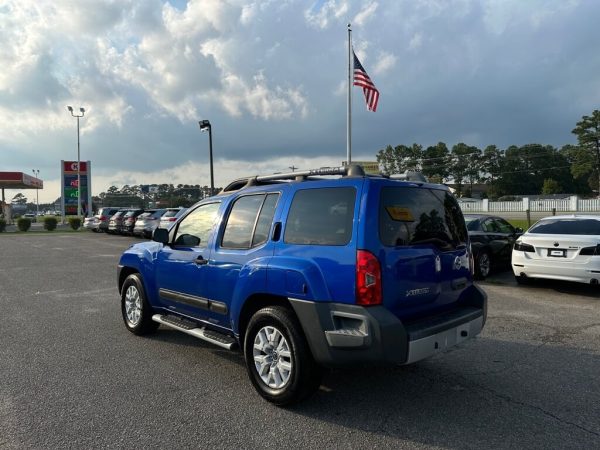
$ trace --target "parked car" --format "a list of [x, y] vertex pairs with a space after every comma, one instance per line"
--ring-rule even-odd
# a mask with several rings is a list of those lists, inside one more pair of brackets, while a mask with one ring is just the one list
[[139, 215], [136, 220], [133, 230], [133, 235], [150, 238], [154, 230], [159, 227], [159, 224], [162, 216], [166, 211], [166, 209], [150, 209]]
[[111, 216], [109, 220], [109, 224], [107, 229], [107, 233], [112, 234], [116, 234], [121, 232], [122, 228], [122, 224], [124, 215], [130, 210], [126, 209], [121, 209]]
[[486, 294], [472, 282], [468, 236], [461, 210], [447, 187], [423, 182], [415, 183], [365, 174], [360, 166], [343, 167], [246, 178], [233, 182], [219, 194], [194, 204], [169, 230], [157, 228], [151, 241], [136, 244], [125, 251], [118, 265], [118, 288], [121, 295], [121, 311], [126, 328], [136, 335], [151, 333], [161, 324], [231, 350], [239, 347], [243, 351], [250, 380], [259, 394], [279, 406], [298, 402], [319, 387], [323, 368], [371, 363], [410, 364], [478, 335], [486, 320]]
[[88, 217], [84, 218], [83, 227], [85, 229], [92, 230], [90, 231], [96, 232], [98, 231], [99, 219], [95, 216], [90, 216], [92, 217]]
[[512, 249], [515, 241], [524, 231], [520, 228], [515, 228], [503, 218], [489, 215], [471, 214], [465, 214], [464, 216], [471, 244], [474, 261], [474, 274], [477, 279], [484, 279], [495, 269], [510, 270]]
[[33, 213], [25, 213], [23, 216], [23, 217], [28, 219], [32, 222], [37, 222], [37, 219], [35, 214]]
[[571, 215], [548, 217], [540, 220], [516, 241], [512, 254], [512, 268], [517, 282], [522, 284], [527, 282], [531, 278], [556, 279], [598, 285], [600, 278], [600, 216]]
[[121, 234], [132, 235], [137, 217], [145, 211], [142, 209], [130, 209], [124, 214], [120, 231]]
[[168, 229], [187, 211], [187, 208], [167, 208], [166, 212], [161, 216], [159, 227], [161, 228]]
[[107, 231], [108, 229], [110, 219], [115, 213], [119, 211], [119, 208], [113, 207], [102, 207], [98, 212], [96, 216], [97, 221], [96, 222], [96, 227], [95, 231]]

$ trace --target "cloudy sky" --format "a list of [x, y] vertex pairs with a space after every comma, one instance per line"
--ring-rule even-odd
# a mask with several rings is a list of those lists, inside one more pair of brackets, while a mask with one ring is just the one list
[[[593, 0], [310, 0], [169, 0], [0, 0], [0, 171], [39, 171], [45, 185], [39, 201], [52, 201], [59, 196], [60, 160], [77, 158], [76, 120], [66, 111], [66, 104], [87, 109], [81, 124], [81, 160], [92, 160], [94, 195], [113, 185], [165, 182], [209, 185], [208, 136], [199, 130], [198, 119], [209, 119], [213, 126], [216, 186], [238, 176], [286, 170], [292, 165], [302, 168], [339, 165], [346, 155], [346, 130], [347, 22], [352, 22], [354, 50], [382, 94], [377, 113], [367, 112], [360, 89], [353, 90], [353, 157], [373, 161], [378, 150], [387, 145], [416, 142], [427, 145], [441, 141], [452, 144], [462, 141], [470, 145], [543, 143], [558, 146], [575, 142], [570, 132], [579, 118], [598, 108], [600, 97], [600, 60], [597, 32], [600, 2]], [[9, 199], [17, 192], [7, 191]]]

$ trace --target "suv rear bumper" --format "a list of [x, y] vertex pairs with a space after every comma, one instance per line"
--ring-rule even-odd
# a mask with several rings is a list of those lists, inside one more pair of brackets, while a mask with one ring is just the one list
[[316, 362], [328, 367], [340, 367], [363, 363], [386, 364], [408, 364], [418, 361], [476, 336], [483, 328], [487, 314], [487, 295], [478, 287], [474, 285], [468, 290], [468, 295], [454, 309], [432, 316], [404, 323], [383, 306], [365, 307], [350, 304], [313, 302], [289, 298], [291, 303], [300, 321]]

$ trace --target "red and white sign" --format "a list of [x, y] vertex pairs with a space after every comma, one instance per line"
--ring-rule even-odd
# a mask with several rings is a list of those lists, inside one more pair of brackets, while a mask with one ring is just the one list
[[[78, 164], [77, 161], [63, 161], [63, 169], [65, 173], [77, 173], [77, 168]], [[87, 172], [87, 162], [85, 161], [81, 161], [80, 164], [80, 174], [86, 174]]]

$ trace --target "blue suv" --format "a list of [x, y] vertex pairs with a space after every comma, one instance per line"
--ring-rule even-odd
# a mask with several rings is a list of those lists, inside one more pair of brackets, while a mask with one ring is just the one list
[[152, 241], [135, 244], [123, 253], [118, 268], [118, 283], [125, 326], [137, 336], [155, 331], [160, 323], [227, 349], [242, 349], [250, 379], [260, 396], [280, 406], [300, 401], [318, 389], [324, 368], [369, 363], [410, 364], [471, 338], [481, 332], [486, 319], [486, 295], [472, 282], [472, 261], [467, 231], [459, 205], [445, 186], [381, 176], [367, 176], [360, 166], [351, 166], [245, 178], [233, 182], [219, 194], [201, 201], [189, 209], [169, 230], [155, 229]]

